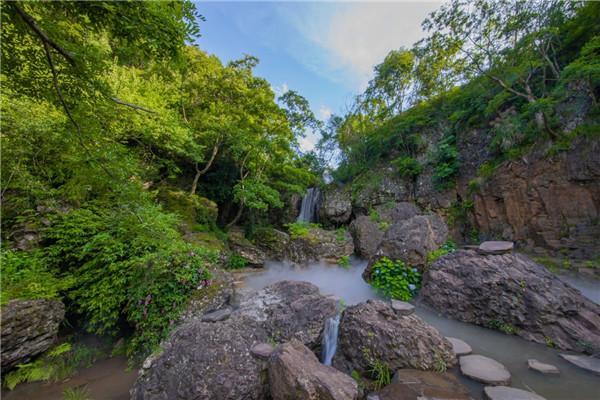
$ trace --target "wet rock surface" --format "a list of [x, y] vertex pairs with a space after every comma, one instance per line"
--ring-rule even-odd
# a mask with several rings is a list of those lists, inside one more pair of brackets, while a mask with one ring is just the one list
[[462, 340], [457, 338], [451, 337], [446, 337], [447, 340], [451, 343], [454, 353], [458, 356], [466, 355], [471, 354], [472, 350], [471, 346]]
[[551, 343], [558, 348], [583, 352], [597, 352], [600, 348], [600, 306], [587, 299], [578, 291], [562, 281], [543, 267], [522, 254], [482, 255], [470, 250], [461, 250], [442, 257], [432, 264], [423, 278], [423, 285], [420, 292], [420, 300], [443, 314], [462, 321], [511, 332], [532, 341], [544, 344]]
[[558, 374], [560, 373], [559, 369], [555, 366], [550, 364], [540, 362], [540, 361], [534, 359], [530, 359], [526, 362], [528, 363], [528, 368], [539, 372], [545, 374]]
[[395, 312], [389, 303], [378, 300], [370, 300], [366, 302], [346, 308], [343, 312], [339, 327], [338, 348], [333, 361], [333, 366], [348, 373], [354, 370], [363, 373], [369, 371], [374, 361], [385, 363], [392, 370], [404, 368], [412, 368], [426, 370], [432, 370], [443, 365], [450, 367], [456, 363], [456, 359], [449, 342], [442, 337], [437, 330], [415, 315], [402, 316]]
[[460, 357], [459, 361], [461, 373], [470, 378], [479, 382], [494, 385], [505, 385], [510, 384], [511, 375], [507, 369], [500, 363], [490, 358], [479, 355], [468, 355]]
[[583, 369], [585, 369], [598, 375], [600, 375], [600, 359], [595, 357], [589, 356], [574, 355], [560, 354], [561, 357], [571, 363]]
[[484, 388], [484, 392], [486, 399], [491, 400], [546, 400], [543, 397], [531, 392], [520, 389], [504, 386], [489, 386]]
[[356, 381], [349, 376], [329, 366], [321, 364], [313, 352], [300, 342], [295, 340], [279, 346], [271, 356], [269, 362], [269, 374], [270, 392], [273, 400], [353, 400], [358, 398], [358, 387]]
[[420, 400], [424, 398], [430, 399], [449, 400], [469, 400], [471, 397], [467, 388], [459, 382], [455, 376], [449, 373], [441, 373], [430, 371], [423, 371], [411, 369], [400, 369], [394, 375], [391, 384], [376, 392], [370, 395], [380, 400]]
[[3, 372], [21, 363], [26, 362], [35, 356], [49, 349], [55, 341], [60, 323], [64, 320], [65, 308], [63, 303], [57, 300], [12, 300], [0, 310], [1, 323], [1, 364]]
[[238, 399], [262, 399], [267, 397], [269, 392], [267, 381], [267, 362], [251, 352], [256, 345], [274, 340], [280, 342], [295, 339], [308, 346], [317, 346], [325, 319], [335, 316], [337, 302], [330, 298], [320, 295], [317, 286], [304, 282], [282, 281], [242, 298], [238, 307], [227, 320], [211, 323], [191, 320], [178, 327], [163, 344], [160, 352], [146, 360], [131, 394], [131, 399], [213, 399], [217, 400]]

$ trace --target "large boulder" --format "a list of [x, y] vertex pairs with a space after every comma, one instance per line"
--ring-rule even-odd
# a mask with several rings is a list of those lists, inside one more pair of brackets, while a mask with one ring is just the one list
[[471, 250], [461, 250], [442, 257], [432, 264], [424, 276], [420, 296], [421, 301], [448, 316], [463, 321], [493, 328], [518, 335], [528, 340], [555, 346], [561, 349], [585, 352], [596, 352], [600, 350], [600, 306], [587, 299], [577, 290], [560, 280], [543, 266], [520, 254], [483, 255]]
[[436, 214], [429, 214], [425, 215], [416, 215], [410, 218], [396, 222], [386, 231], [376, 252], [376, 256], [371, 259], [362, 276], [367, 280], [370, 280], [372, 268], [377, 259], [381, 257], [387, 257], [394, 260], [400, 260], [409, 265], [415, 267], [423, 267], [427, 261], [427, 255], [432, 251], [437, 249], [447, 241], [448, 237], [448, 227], [440, 216]]
[[317, 346], [325, 320], [335, 315], [337, 303], [334, 299], [320, 295], [316, 286], [305, 282], [281, 281], [241, 299], [239, 306], [226, 320], [212, 323], [192, 320], [178, 327], [163, 344], [160, 351], [146, 360], [131, 393], [131, 399], [212, 399], [216, 400], [253, 399], [263, 399], [268, 397], [267, 364], [263, 357], [253, 354], [252, 350], [258, 344], [272, 342], [283, 342], [295, 339], [309, 346]]
[[200, 319], [206, 314], [227, 307], [232, 301], [234, 294], [234, 284], [233, 275], [223, 270], [218, 269], [211, 271], [212, 279], [204, 285], [199, 286], [191, 295], [187, 306], [182, 313], [180, 317], [180, 323], [182, 322]]
[[352, 255], [354, 252], [354, 244], [351, 236], [346, 230], [325, 230], [320, 228], [310, 227], [306, 234], [292, 238], [291, 242], [287, 250], [286, 255], [289, 260], [296, 263], [303, 263], [322, 260], [334, 263], [337, 263], [343, 257]]
[[313, 352], [296, 339], [278, 347], [270, 359], [269, 366], [269, 374], [270, 392], [273, 400], [353, 400], [358, 398], [358, 387], [356, 381], [349, 376], [329, 366], [321, 364]]
[[255, 267], [263, 267], [266, 259], [266, 255], [265, 252], [248, 240], [241, 229], [236, 227], [229, 231], [229, 245], [234, 254], [241, 257], [246, 260], [248, 266]]
[[375, 255], [378, 248], [384, 235], [384, 232], [381, 228], [380, 224], [368, 216], [359, 216], [353, 220], [350, 226], [350, 231], [353, 237], [355, 249], [357, 253], [364, 258], [369, 259]]
[[319, 209], [319, 221], [325, 225], [337, 227], [348, 222], [352, 214], [352, 204], [350, 192], [346, 189], [341, 187], [328, 187], [322, 194], [322, 198]]
[[290, 242], [290, 236], [285, 232], [269, 227], [262, 227], [256, 229], [252, 237], [253, 242], [258, 246], [272, 259], [282, 260], [286, 257], [286, 253]]
[[471, 397], [467, 388], [462, 384], [458, 380], [454, 375], [448, 372], [441, 373], [430, 371], [425, 371], [410, 369], [401, 369], [395, 373], [391, 383], [379, 391], [372, 394], [371, 397], [381, 400], [419, 400], [424, 398], [442, 400], [470, 400]]
[[335, 367], [348, 373], [355, 370], [361, 373], [366, 373], [371, 369], [374, 363], [383, 363], [391, 370], [406, 368], [411, 368], [423, 370], [434, 370], [452, 366], [457, 362], [450, 343], [434, 328], [415, 315], [404, 315], [395, 311], [389, 303], [378, 300], [370, 300], [364, 303], [349, 307], [343, 312], [339, 327], [338, 348], [333, 363]]
[[64, 320], [65, 308], [63, 303], [57, 300], [43, 299], [45, 300], [12, 300], [0, 310], [1, 328], [1, 366], [4, 372], [18, 364], [26, 362], [35, 356], [49, 349], [55, 341], [60, 323]]

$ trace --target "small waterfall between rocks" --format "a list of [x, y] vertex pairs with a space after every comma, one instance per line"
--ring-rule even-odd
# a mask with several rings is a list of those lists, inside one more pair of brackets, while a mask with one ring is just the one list
[[338, 335], [338, 331], [340, 320], [340, 312], [336, 316], [327, 320], [325, 326], [323, 334], [322, 347], [322, 364], [330, 366], [333, 358], [335, 354], [337, 346]]
[[318, 209], [320, 197], [320, 190], [317, 188], [309, 188], [302, 201], [300, 213], [297, 218], [297, 222], [316, 222], [317, 220]]

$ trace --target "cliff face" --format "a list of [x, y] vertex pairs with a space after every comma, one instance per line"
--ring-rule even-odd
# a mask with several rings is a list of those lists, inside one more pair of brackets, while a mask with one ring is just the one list
[[600, 141], [588, 139], [575, 142], [570, 150], [548, 159], [536, 154], [529, 155], [520, 160], [503, 164], [485, 181], [474, 195], [473, 214], [476, 227], [481, 233], [493, 237], [514, 241], [526, 248], [533, 250], [547, 249], [553, 251], [567, 252], [572, 257], [590, 259], [598, 257], [600, 234]]

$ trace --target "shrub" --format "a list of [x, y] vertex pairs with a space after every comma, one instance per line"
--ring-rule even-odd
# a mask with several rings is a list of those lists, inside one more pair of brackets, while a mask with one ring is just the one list
[[417, 269], [408, 267], [400, 260], [393, 261], [386, 257], [382, 257], [373, 265], [371, 275], [372, 281], [372, 285], [380, 291], [384, 296], [405, 301], [412, 299], [420, 286], [421, 276]]
[[427, 254], [427, 260], [426, 262], [428, 266], [430, 265], [442, 256], [452, 252], [456, 251], [457, 247], [455, 242], [451, 240], [447, 240], [441, 247], [436, 250], [432, 251]]
[[300, 221], [302, 222], [297, 222], [286, 224], [285, 226], [288, 230], [292, 239], [303, 238], [309, 236], [310, 229], [315, 228], [321, 227], [317, 224]]
[[432, 162], [434, 169], [433, 182], [438, 189], [445, 189], [453, 186], [455, 178], [458, 174], [460, 164], [458, 151], [456, 147], [456, 138], [452, 135], [448, 135], [439, 142], [437, 149], [433, 155]]
[[347, 269], [351, 266], [350, 259], [350, 257], [346, 255], [341, 257], [338, 263], [339, 266], [344, 268]]
[[233, 254], [229, 259], [228, 266], [229, 269], [240, 269], [245, 267], [248, 263], [248, 261], [244, 257], [237, 254]]
[[396, 168], [400, 176], [407, 179], [414, 179], [422, 172], [423, 168], [421, 164], [415, 159], [411, 157], [405, 156], [407, 157], [400, 157], [392, 161], [392, 163]]

